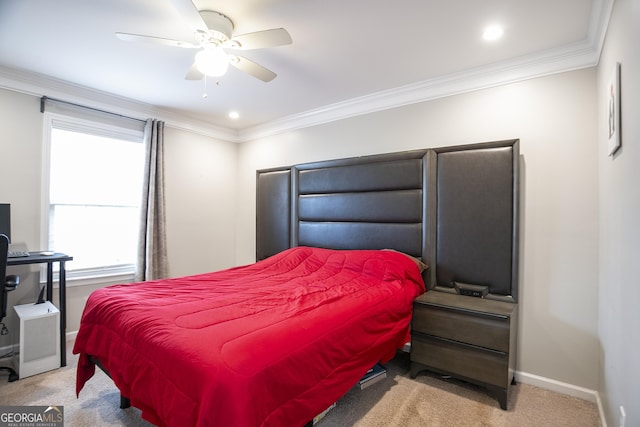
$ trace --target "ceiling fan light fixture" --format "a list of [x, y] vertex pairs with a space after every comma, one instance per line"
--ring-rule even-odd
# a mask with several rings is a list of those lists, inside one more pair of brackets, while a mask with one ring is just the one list
[[224, 75], [228, 68], [229, 60], [226, 53], [224, 52], [222, 48], [216, 47], [206, 47], [196, 54], [195, 61], [197, 69], [205, 75], [209, 76], [218, 77]]

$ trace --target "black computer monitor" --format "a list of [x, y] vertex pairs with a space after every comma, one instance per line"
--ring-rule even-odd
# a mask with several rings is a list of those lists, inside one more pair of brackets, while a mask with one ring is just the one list
[[[4, 258], [8, 249], [8, 239], [0, 231], [0, 253], [2, 254], [2, 258], [0, 266], [0, 278], [1, 276], [0, 284], [4, 287], [5, 280], [6, 274], [6, 258]], [[4, 289], [0, 293], [0, 321], [1, 323], [6, 316], [7, 306], [7, 295]]]
[[10, 204], [4, 203], [0, 203], [0, 234], [3, 234], [7, 236], [10, 243], [11, 239], [11, 213]]

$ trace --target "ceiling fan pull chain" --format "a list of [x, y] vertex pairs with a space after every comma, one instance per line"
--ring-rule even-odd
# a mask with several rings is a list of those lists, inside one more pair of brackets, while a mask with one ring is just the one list
[[204, 89], [203, 93], [202, 98], [205, 99], [208, 97], [207, 90], [207, 77], [208, 76], [204, 75]]
[[[205, 99], [208, 97], [207, 90], [207, 76], [205, 75], [203, 75], [204, 87], [202, 98]], [[218, 86], [220, 85], [220, 81], [218, 80], [215, 82], [216, 86]]]

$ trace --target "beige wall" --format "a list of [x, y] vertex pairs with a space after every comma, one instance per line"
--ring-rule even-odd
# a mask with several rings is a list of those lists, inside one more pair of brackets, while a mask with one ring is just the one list
[[174, 277], [207, 272], [235, 266], [236, 166], [237, 144], [213, 139], [208, 137], [165, 127], [165, 179], [166, 183], [168, 248], [170, 264], [170, 274]]
[[598, 341], [597, 330], [598, 229], [596, 109], [596, 69], [570, 72], [375, 113], [245, 143], [239, 145], [238, 192], [238, 263], [253, 262], [255, 253], [255, 169], [327, 159], [431, 147], [515, 138], [521, 138], [522, 169], [521, 316], [518, 370], [531, 377], [539, 376], [593, 390], [597, 388]]
[[[38, 98], [26, 96], [13, 92], [0, 89], [0, 116], [2, 121], [0, 135], [0, 203], [11, 203], [12, 213], [12, 243], [18, 248], [40, 248], [40, 195], [42, 160], [42, 137], [43, 121]], [[14, 291], [9, 294], [8, 314], [5, 320], [12, 334], [0, 337], [0, 345], [4, 346], [12, 342], [18, 342], [19, 338], [14, 333], [17, 329], [15, 321], [17, 317], [11, 307], [16, 304], [28, 303], [36, 300], [39, 289], [39, 271], [37, 267], [20, 266], [22, 267], [9, 267], [7, 273], [20, 275], [21, 285]]]
[[[597, 152], [600, 174], [599, 184], [600, 202], [600, 246], [599, 331], [601, 346], [600, 384], [599, 388], [609, 426], [619, 426], [620, 405], [626, 409], [626, 426], [640, 426], [640, 362], [640, 311], [637, 306], [640, 299], [640, 286], [637, 270], [640, 254], [640, 125], [637, 115], [640, 110], [640, 50], [637, 43], [640, 38], [640, 0], [616, 0], [610, 22], [598, 70], [598, 147]], [[616, 62], [621, 63], [621, 77], [622, 147], [614, 157], [607, 156], [608, 130], [607, 125], [608, 109], [607, 84]]]
[[[171, 276], [178, 276], [222, 269], [235, 265], [235, 244], [236, 144], [173, 128], [168, 123], [165, 127], [165, 159], [168, 245]], [[40, 247], [43, 117], [39, 110], [40, 98], [0, 88], [0, 116], [3, 120], [0, 135], [0, 203], [12, 203], [12, 241], [24, 249], [35, 250], [45, 249]], [[77, 286], [68, 280], [67, 299], [67, 332], [77, 331], [86, 299], [91, 291], [112, 282]], [[20, 274], [21, 283], [18, 289], [10, 294], [9, 306], [34, 302], [40, 286], [38, 267], [10, 267], [10, 274]], [[11, 332], [15, 331], [15, 313], [9, 308], [7, 322]], [[0, 347], [19, 340], [14, 335], [0, 337]]]

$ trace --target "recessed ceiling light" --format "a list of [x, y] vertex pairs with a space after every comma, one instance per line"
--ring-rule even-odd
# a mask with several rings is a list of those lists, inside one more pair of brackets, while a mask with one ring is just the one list
[[498, 25], [492, 25], [485, 28], [485, 29], [483, 33], [483, 39], [489, 41], [494, 41], [502, 37], [502, 36], [504, 32], [502, 27]]
[[238, 119], [239, 117], [239, 113], [235, 111], [230, 111], [232, 112], [229, 112], [228, 116], [232, 119]]

